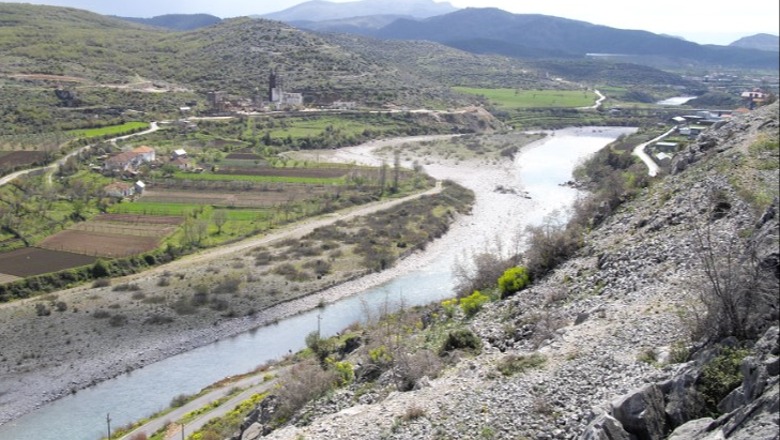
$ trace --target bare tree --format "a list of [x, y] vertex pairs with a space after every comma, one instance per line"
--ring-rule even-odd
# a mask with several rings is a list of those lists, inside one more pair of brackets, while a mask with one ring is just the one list
[[399, 186], [401, 166], [401, 151], [397, 149], [393, 152], [394, 157], [393, 174], [393, 181], [392, 192], [396, 194], [399, 190]]
[[[777, 314], [778, 302], [777, 296], [778, 280], [774, 271], [764, 265], [759, 254], [758, 240], [743, 237], [736, 230], [716, 228], [715, 222], [724, 215], [723, 210], [726, 205], [724, 192], [711, 191], [708, 215], [693, 230], [701, 282], [696, 284], [696, 291], [705, 311], [698, 320], [697, 336], [705, 336], [711, 338], [734, 336], [741, 339], [752, 338], [760, 331], [766, 314], [773, 309]], [[777, 243], [776, 226], [768, 239]]]

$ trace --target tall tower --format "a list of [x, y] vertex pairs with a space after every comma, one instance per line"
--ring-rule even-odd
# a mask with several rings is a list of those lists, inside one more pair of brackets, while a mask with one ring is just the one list
[[269, 76], [268, 100], [269, 102], [273, 102], [275, 101], [275, 97], [277, 85], [277, 78], [276, 71], [272, 70]]

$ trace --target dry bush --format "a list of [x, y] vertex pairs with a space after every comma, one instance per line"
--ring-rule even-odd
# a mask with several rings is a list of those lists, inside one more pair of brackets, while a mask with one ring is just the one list
[[554, 215], [545, 219], [544, 224], [536, 226], [532, 225], [526, 228], [526, 236], [527, 250], [524, 255], [524, 262], [534, 280], [538, 280], [570, 257], [581, 245], [582, 230], [578, 225], [571, 223], [567, 226], [561, 222]]
[[412, 421], [420, 418], [425, 417], [426, 413], [423, 408], [415, 404], [411, 405], [413, 406], [408, 407], [405, 413], [402, 418], [405, 421]]
[[531, 314], [527, 320], [534, 325], [533, 334], [531, 340], [533, 347], [538, 348], [547, 340], [553, 338], [557, 330], [565, 326], [565, 320], [555, 312], [545, 310]]
[[699, 262], [699, 276], [693, 279], [692, 290], [697, 293], [699, 303], [689, 310], [695, 318], [693, 337], [703, 337], [712, 340], [733, 336], [742, 339], [756, 338], [771, 321], [776, 322], [779, 304], [777, 293], [780, 287], [777, 272], [777, 262], [767, 264], [767, 256], [759, 255], [762, 242], [773, 243], [772, 247], [777, 246], [778, 238], [777, 221], [771, 223], [761, 231], [749, 238], [743, 238], [737, 231], [719, 230], [713, 223], [726, 215], [723, 192], [715, 190], [710, 196], [709, 215], [704, 224], [697, 225], [694, 229], [696, 252]]
[[419, 380], [424, 377], [435, 378], [443, 368], [443, 364], [440, 358], [434, 352], [424, 349], [411, 354], [407, 352], [400, 352], [395, 356], [396, 364], [394, 371], [394, 375], [397, 387], [399, 391], [408, 391], [413, 389]]
[[291, 370], [289, 376], [290, 379], [283, 382], [278, 390], [278, 395], [280, 402], [276, 415], [279, 420], [289, 420], [296, 412], [302, 408], [309, 402], [320, 397], [335, 386], [339, 380], [336, 372], [323, 370], [316, 362], [311, 361], [295, 365]]
[[498, 280], [504, 273], [508, 269], [514, 266], [514, 262], [510, 259], [503, 258], [498, 254], [490, 252], [483, 252], [473, 256], [472, 261], [474, 267], [469, 267], [461, 261], [457, 261], [453, 268], [453, 272], [456, 282], [456, 292], [458, 297], [468, 296], [475, 291], [486, 289], [496, 286]]

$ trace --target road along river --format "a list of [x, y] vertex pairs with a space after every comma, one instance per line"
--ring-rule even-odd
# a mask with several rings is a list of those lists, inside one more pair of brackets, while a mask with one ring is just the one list
[[[530, 224], [537, 224], [554, 211], [569, 208], [579, 195], [578, 191], [560, 184], [571, 179], [571, 171], [582, 159], [602, 148], [622, 134], [635, 132], [632, 128], [586, 127], [557, 130], [544, 139], [523, 148], [513, 161], [495, 165], [430, 161], [424, 170], [437, 179], [451, 179], [475, 191], [477, 198], [472, 215], [461, 217], [446, 235], [430, 245], [425, 252], [413, 255], [389, 270], [332, 288], [303, 302], [300, 307], [308, 311], [267, 326], [157, 362], [56, 401], [0, 427], [0, 438], [7, 440], [24, 440], [97, 439], [106, 434], [106, 415], [110, 413], [112, 426], [119, 426], [144, 417], [167, 406], [175, 395], [191, 394], [224, 377], [246, 372], [265, 362], [303, 348], [305, 335], [319, 327], [324, 335], [336, 334], [350, 324], [389, 306], [425, 304], [451, 297], [454, 280], [451, 269], [457, 260], [467, 261], [469, 254], [487, 250], [508, 252], [515, 250], [517, 232]], [[373, 161], [372, 150], [384, 146], [382, 141], [336, 151], [335, 159], [345, 161]], [[323, 308], [315, 308], [321, 298], [328, 304]]]

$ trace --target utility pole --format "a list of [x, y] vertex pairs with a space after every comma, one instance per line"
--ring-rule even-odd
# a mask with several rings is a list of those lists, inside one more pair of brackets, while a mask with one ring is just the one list
[[320, 312], [317, 317], [318, 321], [318, 326], [317, 331], [318, 339], [321, 335], [321, 321], [322, 317]]
[[111, 438], [111, 429], [110, 424], [111, 420], [110, 417], [110, 413], [107, 413], [106, 417], [107, 427], [107, 436], [108, 440], [112, 439]]
[[184, 440], [185, 440], [185, 432], [184, 427], [185, 429], [185, 424], [183, 423], [181, 423], [181, 439]]

